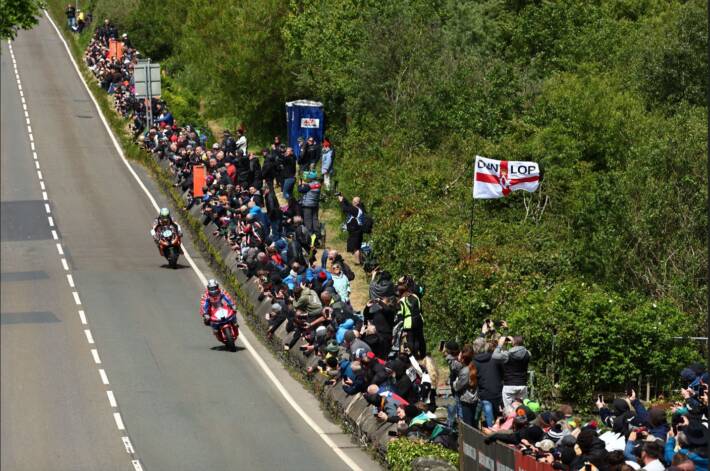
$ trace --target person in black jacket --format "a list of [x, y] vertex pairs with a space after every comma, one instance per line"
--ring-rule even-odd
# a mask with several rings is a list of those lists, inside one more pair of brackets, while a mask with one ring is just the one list
[[474, 360], [478, 374], [478, 392], [481, 403], [486, 424], [489, 428], [493, 426], [495, 419], [498, 415], [502, 404], [502, 391], [503, 385], [501, 365], [492, 359], [492, 353], [495, 349], [496, 344], [495, 341], [490, 341], [486, 346], [486, 351], [476, 354]]
[[311, 135], [306, 141], [303, 152], [301, 156], [301, 167], [302, 171], [310, 170], [315, 166], [320, 159], [321, 155], [321, 150], [320, 145], [317, 144]]
[[289, 200], [293, 192], [295, 182], [296, 170], [296, 163], [292, 147], [288, 147], [284, 155], [279, 160], [279, 164], [281, 169], [280, 173], [280, 177], [282, 181], [283, 196], [285, 200]]
[[340, 203], [341, 209], [346, 216], [346, 227], [348, 234], [346, 251], [354, 254], [356, 259], [356, 264], [361, 264], [361, 258], [360, 249], [362, 245], [363, 235], [362, 227], [365, 221], [364, 214], [364, 206], [358, 196], [353, 197], [352, 204], [345, 198], [339, 194], [338, 199]]
[[274, 241], [280, 238], [282, 233], [282, 223], [283, 213], [281, 209], [275, 193], [272, 188], [267, 186], [263, 192], [265, 208], [270, 222], [270, 232], [271, 240]]
[[275, 155], [269, 152], [267, 148], [262, 149], [262, 154], [264, 158], [263, 164], [261, 168], [261, 177], [268, 188], [272, 191], [274, 190], [274, 181], [277, 177], [277, 164]]
[[369, 296], [370, 300], [384, 298], [394, 296], [396, 295], [395, 286], [392, 280], [391, 274], [387, 271], [381, 271], [378, 267], [373, 270], [371, 282], [369, 288]]
[[253, 153], [249, 152], [248, 156], [249, 160], [249, 171], [248, 171], [250, 186], [254, 186], [257, 190], [261, 190], [263, 185], [262, 170], [258, 157]]
[[[492, 359], [502, 364], [503, 382], [502, 397], [504, 408], [509, 408], [514, 400], [523, 401], [527, 396], [528, 392], [527, 387], [528, 365], [531, 356], [529, 351], [523, 345], [523, 338], [519, 336], [514, 337], [502, 336], [498, 340], [498, 345], [493, 352]], [[505, 344], [513, 345], [507, 350], [502, 349]]]

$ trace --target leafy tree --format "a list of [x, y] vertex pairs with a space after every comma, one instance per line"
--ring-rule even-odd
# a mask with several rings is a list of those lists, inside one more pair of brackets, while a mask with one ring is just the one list
[[0, 39], [14, 39], [19, 29], [29, 29], [36, 25], [43, 5], [40, 0], [3, 0], [0, 4]]

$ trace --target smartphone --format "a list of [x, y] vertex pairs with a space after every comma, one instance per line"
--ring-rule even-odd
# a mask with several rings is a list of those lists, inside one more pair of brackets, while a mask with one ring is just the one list
[[398, 436], [398, 432], [395, 430], [389, 430], [388, 432], [388, 436], [390, 436], [394, 437]]
[[439, 345], [439, 350], [440, 352], [444, 352], [445, 346], [445, 340], [440, 340]]

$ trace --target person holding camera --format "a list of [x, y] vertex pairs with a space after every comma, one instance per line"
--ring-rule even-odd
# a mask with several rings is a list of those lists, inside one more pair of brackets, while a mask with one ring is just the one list
[[[503, 375], [503, 382], [502, 397], [504, 408], [509, 408], [514, 400], [523, 400], [527, 398], [528, 392], [527, 386], [528, 366], [530, 360], [531, 354], [523, 345], [523, 338], [520, 336], [513, 337], [507, 336], [501, 336], [498, 341], [498, 344], [492, 355], [492, 359], [500, 363]], [[503, 346], [509, 346], [509, 348], [504, 350]]]

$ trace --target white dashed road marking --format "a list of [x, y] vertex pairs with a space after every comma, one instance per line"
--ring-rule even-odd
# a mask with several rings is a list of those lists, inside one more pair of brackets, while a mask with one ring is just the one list
[[[42, 198], [45, 203], [45, 209], [53, 240], [58, 241], [60, 237], [54, 228], [55, 224], [51, 215], [51, 208], [35, 145], [33, 132], [30, 118], [13, 49], [12, 42], [8, 40], [8, 44], [16, 79], [26, 125], [33, 160], [42, 193]], [[56, 248], [61, 260], [62, 267], [67, 272], [66, 276], [76, 305], [81, 306], [81, 301], [68, 263], [64, 255], [63, 245], [57, 241]], [[121, 437], [125, 449], [129, 454], [133, 468], [137, 471], [143, 471], [140, 461], [136, 459], [135, 452], [129, 437], [125, 435]], [[125, 433], [125, 425], [119, 412], [112, 411], [117, 428]], [[107, 389], [106, 393], [112, 410], [117, 409], [117, 402], [113, 391]], [[96, 348], [91, 348], [90, 351], [95, 364], [101, 365], [102, 361]], [[104, 369], [99, 367], [98, 371], [103, 385], [109, 385], [108, 377]], [[87, 341], [91, 346], [96, 344], [90, 329], [86, 328], [84, 332]], [[82, 326], [88, 326], [85, 310], [79, 310], [78, 313]]]
[[101, 378], [101, 380], [104, 385], [108, 385], [109, 383], [109, 381], [106, 373], [104, 369], [99, 369], [99, 374]]
[[[109, 402], [109, 403], [112, 408], [116, 408], [117, 407], [117, 403], [115, 397], [112, 390], [107, 390], [106, 392]], [[128, 437], [123, 437], [126, 438]]]

